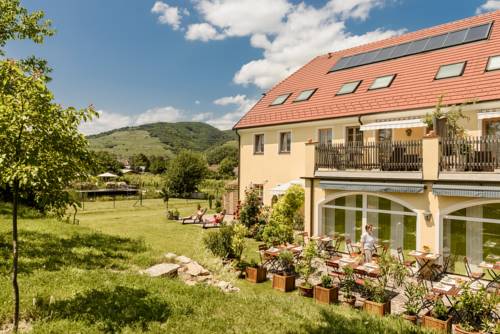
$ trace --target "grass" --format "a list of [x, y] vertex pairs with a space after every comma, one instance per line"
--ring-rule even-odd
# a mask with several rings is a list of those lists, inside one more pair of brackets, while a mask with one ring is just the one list
[[[396, 318], [377, 318], [339, 306], [320, 306], [294, 293], [285, 294], [272, 290], [270, 282], [255, 285], [236, 279], [234, 274], [223, 269], [219, 261], [204, 250], [201, 240], [205, 231], [198, 226], [184, 225], [166, 220], [164, 203], [160, 200], [146, 200], [143, 207], [133, 207], [134, 201], [118, 201], [114, 210], [111, 202], [87, 203], [86, 210], [78, 213], [79, 225], [72, 225], [45, 218], [38, 218], [25, 209], [20, 224], [21, 270], [20, 277], [22, 318], [28, 322], [33, 333], [215, 333], [224, 332], [257, 333], [419, 333], [417, 329]], [[239, 293], [225, 294], [213, 287], [201, 286], [190, 287], [177, 279], [153, 279], [139, 274], [138, 270], [160, 261], [165, 252], [173, 252], [191, 257], [217, 273], [221, 279], [230, 280], [242, 289]], [[10, 278], [10, 222], [7, 215], [9, 208], [0, 205], [0, 245], [0, 325], [9, 323], [12, 305]], [[178, 208], [182, 215], [191, 214], [199, 201], [172, 200], [169, 206]], [[244, 256], [257, 259], [256, 241], [250, 241]]]

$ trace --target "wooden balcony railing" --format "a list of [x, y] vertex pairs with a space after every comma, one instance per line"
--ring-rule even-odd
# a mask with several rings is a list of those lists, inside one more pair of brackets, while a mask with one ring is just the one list
[[450, 138], [440, 138], [440, 171], [470, 172], [492, 172], [496, 169], [500, 169], [500, 137], [492, 136], [486, 136], [482, 137]]
[[339, 144], [317, 145], [315, 157], [315, 169], [356, 170], [404, 171], [420, 171], [422, 168], [422, 140], [411, 140], [409, 141], [365, 142], [357, 142], [346, 144]]

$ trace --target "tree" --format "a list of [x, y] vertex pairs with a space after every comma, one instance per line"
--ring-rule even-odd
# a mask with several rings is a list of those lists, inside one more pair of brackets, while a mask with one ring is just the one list
[[238, 161], [238, 153], [239, 151], [237, 142], [229, 142], [222, 145], [218, 145], [214, 147], [207, 150], [205, 154], [206, 154], [207, 162], [211, 165], [215, 165], [220, 164], [223, 159], [228, 158], [234, 161]]
[[[147, 156], [141, 153], [130, 157], [130, 162], [131, 168], [137, 172], [146, 171], [149, 169], [150, 162]], [[144, 167], [144, 170], [141, 170], [141, 167]]]
[[245, 199], [242, 205], [240, 212], [240, 222], [244, 225], [249, 228], [259, 223], [262, 205], [258, 190], [256, 188], [253, 188], [245, 190]]
[[168, 160], [167, 158], [160, 156], [153, 156], [149, 157], [149, 169], [148, 171], [154, 174], [162, 174], [167, 170]]
[[225, 157], [220, 163], [218, 171], [219, 175], [223, 178], [233, 178], [235, 175], [234, 170], [238, 165], [238, 164], [237, 160], [231, 159], [233, 158]]
[[183, 149], [175, 158], [169, 162], [167, 171], [165, 175], [166, 180], [165, 187], [169, 190], [171, 197], [186, 197], [193, 192], [197, 191], [199, 185], [207, 173], [207, 163], [205, 159], [201, 154]]
[[118, 161], [117, 156], [109, 152], [105, 151], [92, 152], [93, 158], [95, 161], [95, 169], [92, 171], [95, 175], [107, 172], [111, 172], [116, 174], [120, 173], [124, 166], [121, 162]]
[[61, 217], [68, 205], [77, 205], [67, 190], [72, 181], [86, 177], [88, 168], [93, 163], [86, 139], [78, 130], [79, 123], [90, 120], [96, 114], [93, 108], [78, 110], [72, 108], [64, 109], [53, 101], [53, 96], [47, 87], [44, 77], [26, 72], [18, 62], [11, 60], [0, 61], [0, 171], [0, 184], [10, 187], [12, 194], [12, 222], [13, 266], [12, 281], [14, 293], [14, 331], [17, 331], [19, 320], [19, 289], [17, 280], [18, 266], [18, 235], [17, 224], [19, 199], [32, 191], [35, 195], [35, 201], [41, 206]]

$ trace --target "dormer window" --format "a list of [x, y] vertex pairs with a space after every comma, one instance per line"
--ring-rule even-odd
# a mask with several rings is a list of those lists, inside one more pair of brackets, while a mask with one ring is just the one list
[[462, 76], [464, 72], [465, 68], [466, 62], [460, 62], [462, 63], [458, 63], [446, 65], [442, 65], [439, 69], [437, 73], [435, 78], [436, 80], [454, 77]]
[[292, 93], [287, 93], [289, 94], [284, 94], [277, 97], [271, 104], [271, 106], [282, 105], [288, 99], [291, 94]]
[[490, 57], [487, 64], [486, 71], [490, 71], [499, 70], [500, 68], [500, 56], [494, 56]]
[[343, 84], [341, 88], [339, 90], [336, 95], [343, 95], [353, 93], [355, 92], [361, 83], [363, 81], [359, 80], [357, 81], [351, 82]]

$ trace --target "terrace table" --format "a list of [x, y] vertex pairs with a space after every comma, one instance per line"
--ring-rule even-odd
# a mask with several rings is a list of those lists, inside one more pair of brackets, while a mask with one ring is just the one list
[[442, 255], [438, 254], [428, 253], [422, 251], [418, 251], [414, 250], [409, 253], [410, 256], [414, 257], [417, 262], [419, 266], [419, 268], [415, 274], [413, 275], [416, 276], [421, 276], [424, 278], [428, 275], [432, 275], [432, 270], [430, 264], [436, 261]]
[[498, 271], [500, 271], [500, 261], [497, 261], [494, 265], [493, 263], [489, 263], [482, 261], [479, 265], [479, 267], [485, 269], [489, 274], [492, 278], [492, 281], [488, 283], [487, 288], [496, 286], [500, 285], [500, 274], [497, 274]]
[[456, 309], [456, 304], [457, 306], [458, 301], [456, 297], [458, 297], [461, 291], [461, 288], [455, 286], [449, 285], [439, 284], [438, 282], [438, 285], [434, 286], [432, 290], [432, 292], [436, 294], [446, 298], [446, 299], [450, 305], [450, 307], [448, 311], [448, 315], [449, 315], [453, 312], [456, 314], [460, 322], [461, 318], [460, 315]]

